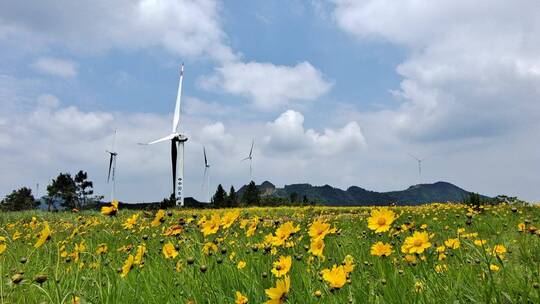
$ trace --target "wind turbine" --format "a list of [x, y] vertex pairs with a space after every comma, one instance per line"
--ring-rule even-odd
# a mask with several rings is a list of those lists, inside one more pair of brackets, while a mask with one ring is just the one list
[[252, 180], [252, 165], [253, 153], [254, 143], [254, 139], [252, 139], [252, 142], [250, 151], [248, 157], [242, 159], [242, 161], [249, 160], [250, 168], [250, 183]]
[[429, 158], [429, 157], [420, 158], [416, 156], [409, 153], [407, 154], [416, 160], [418, 164], [418, 170], [420, 179], [421, 178], [422, 170], [422, 162]]
[[176, 101], [173, 120], [172, 131], [170, 135], [143, 145], [150, 145], [165, 141], [171, 141], [171, 159], [172, 171], [173, 191], [173, 195], [175, 199], [176, 205], [184, 206], [183, 185], [184, 187], [184, 144], [188, 139], [186, 135], [180, 133], [179, 129], [180, 117], [180, 111], [182, 87], [184, 70], [184, 64], [181, 65], [180, 76]]
[[112, 177], [111, 196], [110, 198], [112, 203], [115, 197], [115, 191], [116, 181], [115, 177], [116, 165], [116, 161], [118, 153], [116, 152], [115, 151], [115, 143], [117, 131], [115, 128], [113, 139], [112, 147], [111, 151], [105, 151], [110, 154], [109, 162], [108, 175], [107, 182], [108, 184], [111, 180]]
[[210, 203], [210, 164], [209, 164], [205, 148], [203, 145], [204, 165], [204, 169], [202, 189], [204, 191], [205, 184], [206, 184], [207, 196], [207, 202]]

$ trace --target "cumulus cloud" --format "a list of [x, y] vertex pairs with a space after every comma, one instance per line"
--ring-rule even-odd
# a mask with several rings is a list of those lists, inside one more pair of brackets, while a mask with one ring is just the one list
[[223, 66], [216, 69], [216, 73], [209, 77], [203, 78], [201, 81], [202, 86], [208, 88], [217, 88], [229, 93], [244, 96], [252, 100], [257, 107], [263, 109], [273, 109], [280, 106], [285, 105], [293, 101], [313, 101], [325, 94], [331, 89], [332, 83], [326, 79], [322, 72], [315, 68], [308, 62], [301, 62], [294, 66], [275, 65], [270, 63], [249, 62], [245, 63], [241, 62], [235, 62]]
[[537, 1], [523, 1], [517, 6], [510, 5], [505, 1], [389, 1], [385, 0], [355, 1], [335, 1], [334, 18], [341, 28], [359, 39], [375, 39], [387, 41], [404, 47], [409, 51], [405, 59], [397, 68], [397, 72], [404, 78], [399, 88], [394, 93], [402, 102], [401, 106], [385, 114], [390, 127], [403, 136], [416, 141], [450, 140], [471, 137], [490, 137], [523, 128], [540, 118], [540, 75], [539, 71], [540, 57], [535, 51], [540, 47], [540, 12]]
[[292, 110], [288, 110], [280, 115], [275, 121], [267, 124], [267, 127], [269, 135], [265, 137], [265, 145], [272, 151], [279, 151], [287, 153], [292, 152], [300, 152], [306, 156], [334, 155], [349, 150], [357, 151], [361, 148], [366, 146], [366, 142], [359, 125], [355, 122], [350, 122], [340, 129], [335, 130], [327, 128], [322, 134], [312, 129], [305, 130], [304, 125], [304, 116], [299, 112]]
[[0, 38], [17, 40], [23, 38], [29, 42], [44, 45], [52, 44], [66, 46], [76, 51], [89, 52], [101, 51], [118, 48], [141, 48], [162, 47], [175, 54], [192, 57], [207, 56], [220, 61], [227, 61], [236, 57], [224, 42], [225, 36], [219, 23], [219, 5], [214, 1], [208, 0], [194, 1], [184, 0], [176, 1], [168, 0], [164, 1], [144, 0], [136, 1], [124, 0], [112, 2], [99, 0], [100, 1], [61, 1], [53, 3], [46, 3], [41, 1], [0, 3]]
[[40, 72], [51, 75], [65, 78], [74, 77], [77, 75], [77, 65], [72, 61], [54, 58], [43, 57], [34, 62], [32, 66]]

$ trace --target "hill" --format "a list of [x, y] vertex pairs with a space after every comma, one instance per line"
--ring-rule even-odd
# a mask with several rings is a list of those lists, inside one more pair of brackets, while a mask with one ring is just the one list
[[[345, 190], [333, 187], [329, 185], [315, 186], [307, 183], [286, 185], [282, 188], [278, 188], [269, 181], [266, 181], [257, 186], [263, 198], [281, 198], [286, 199], [295, 194], [300, 198], [306, 196], [309, 201], [324, 205], [337, 206], [372, 205], [388, 205], [394, 203], [398, 205], [415, 205], [433, 202], [460, 202], [468, 197], [470, 192], [450, 183], [441, 181], [430, 184], [420, 184], [411, 186], [404, 190], [384, 192], [379, 192], [367, 190], [357, 186], [352, 186]], [[242, 186], [238, 192], [242, 196], [246, 186]]]

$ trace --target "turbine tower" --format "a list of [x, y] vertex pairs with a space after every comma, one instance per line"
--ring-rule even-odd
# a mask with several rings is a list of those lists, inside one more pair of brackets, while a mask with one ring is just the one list
[[115, 194], [116, 180], [115, 176], [116, 166], [116, 161], [118, 153], [116, 152], [115, 151], [115, 142], [116, 138], [117, 130], [115, 129], [113, 137], [113, 141], [111, 151], [105, 151], [110, 154], [109, 163], [108, 174], [107, 183], [109, 183], [112, 179], [111, 192], [111, 197], [110, 195], [111, 203], [115, 198]]
[[207, 197], [207, 202], [210, 203], [210, 164], [209, 164], [205, 148], [203, 145], [204, 165], [204, 169], [202, 189], [204, 193], [204, 190], [206, 185]]
[[248, 157], [242, 159], [242, 161], [249, 160], [250, 176], [250, 182], [251, 182], [253, 178], [252, 177], [252, 165], [253, 153], [254, 143], [254, 139], [252, 139], [252, 142], [250, 151]]
[[184, 206], [184, 198], [183, 194], [184, 180], [184, 143], [188, 140], [187, 135], [181, 134], [179, 126], [180, 124], [180, 112], [182, 88], [184, 69], [183, 63], [180, 70], [180, 76], [176, 101], [173, 120], [172, 131], [170, 135], [143, 145], [150, 145], [165, 141], [171, 141], [171, 155], [173, 195], [175, 199], [176, 205]]

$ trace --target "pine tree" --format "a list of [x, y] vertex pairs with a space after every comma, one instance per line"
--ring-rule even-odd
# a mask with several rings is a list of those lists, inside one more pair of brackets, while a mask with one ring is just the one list
[[0, 203], [0, 209], [4, 211], [16, 211], [34, 209], [38, 204], [34, 198], [32, 194], [30, 188], [24, 187], [17, 190], [13, 190], [11, 194], [7, 195]]
[[303, 197], [302, 201], [302, 205], [306, 206], [307, 204], [308, 206], [309, 202], [307, 197], [308, 196], [304, 194]]
[[228, 206], [231, 207], [238, 207], [238, 200], [236, 192], [234, 186], [231, 186], [230, 189], [228, 197]]
[[52, 180], [50, 185], [47, 186], [47, 190], [50, 201], [49, 202], [49, 210], [50, 212], [52, 201], [59, 199], [62, 201], [61, 204], [64, 207], [71, 209], [76, 208], [77, 196], [77, 187], [74, 180], [69, 173], [60, 173], [57, 178]]
[[251, 181], [246, 187], [246, 188], [241, 199], [242, 204], [246, 206], [255, 205], [255, 206], [259, 206], [261, 201], [259, 190], [256, 185], [254, 181]]
[[213, 203], [212, 201], [213, 206], [217, 208], [221, 208], [226, 207], [227, 198], [227, 194], [225, 190], [223, 188], [221, 184], [219, 184], [217, 188], [216, 192], [213, 197]]
[[93, 182], [88, 180], [88, 176], [87, 173], [80, 170], [75, 176], [74, 181], [76, 184], [77, 190], [77, 208], [80, 209], [86, 205], [87, 201], [87, 196], [92, 195], [93, 193]]

